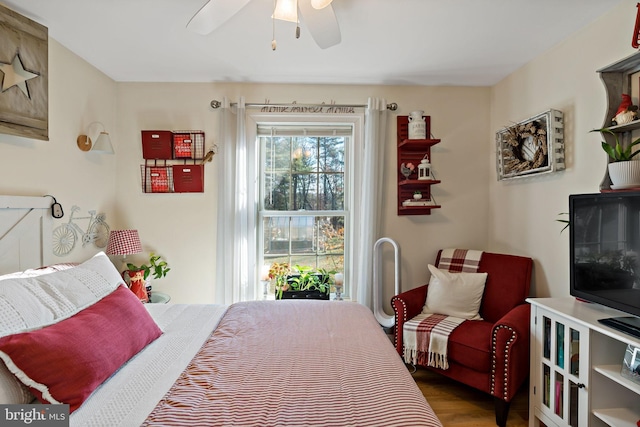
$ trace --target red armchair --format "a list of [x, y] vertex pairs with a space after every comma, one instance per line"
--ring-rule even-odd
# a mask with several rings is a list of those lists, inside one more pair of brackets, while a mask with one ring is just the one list
[[[448, 354], [449, 368], [445, 370], [427, 367], [448, 377], [494, 396], [497, 425], [502, 427], [506, 425], [510, 402], [529, 374], [529, 342], [530, 306], [524, 301], [529, 294], [533, 259], [517, 256], [484, 252], [480, 261], [478, 271], [488, 273], [480, 309], [481, 321], [466, 320], [451, 333], [448, 344]], [[403, 355], [403, 324], [420, 313], [425, 303], [428, 285], [424, 285], [393, 297], [391, 303], [395, 313], [395, 327], [394, 342], [399, 355]], [[436, 266], [441, 255], [439, 251], [436, 262]]]

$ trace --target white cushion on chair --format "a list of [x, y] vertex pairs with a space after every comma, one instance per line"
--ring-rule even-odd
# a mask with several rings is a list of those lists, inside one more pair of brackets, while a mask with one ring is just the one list
[[479, 312], [487, 276], [487, 273], [479, 273], [457, 272], [453, 273], [439, 269], [429, 263], [428, 267], [431, 273], [425, 304], [421, 313], [434, 313], [452, 316], [472, 320], [482, 320]]

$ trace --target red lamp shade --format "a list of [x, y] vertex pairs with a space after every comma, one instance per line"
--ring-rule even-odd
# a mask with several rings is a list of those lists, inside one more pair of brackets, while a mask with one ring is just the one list
[[142, 252], [140, 239], [137, 230], [111, 230], [109, 237], [106, 252], [107, 255], [128, 255]]

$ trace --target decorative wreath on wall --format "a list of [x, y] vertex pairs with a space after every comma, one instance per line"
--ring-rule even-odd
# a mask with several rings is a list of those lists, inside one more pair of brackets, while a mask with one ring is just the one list
[[505, 136], [505, 142], [511, 155], [506, 157], [505, 168], [510, 172], [519, 172], [527, 170], [536, 169], [546, 164], [548, 151], [547, 146], [547, 132], [541, 125], [539, 121], [534, 121], [524, 124], [516, 125], [506, 129]]
[[564, 169], [563, 115], [561, 111], [555, 110], [549, 110], [526, 120], [516, 123], [497, 132], [496, 136], [497, 150], [497, 171], [499, 180], [550, 172], [559, 171]]

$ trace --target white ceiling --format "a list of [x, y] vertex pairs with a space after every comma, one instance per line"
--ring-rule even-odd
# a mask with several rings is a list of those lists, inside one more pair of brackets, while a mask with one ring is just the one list
[[[186, 24], [207, 0], [0, 0], [8, 7], [48, 27], [50, 36], [116, 81], [167, 82], [232, 82], [443, 85], [492, 85], [530, 60], [605, 13], [623, 0], [334, 0], [333, 5], [342, 32], [342, 43], [325, 50], [319, 49], [301, 22], [302, 34], [299, 40], [294, 37], [295, 24], [282, 21], [276, 23], [277, 51], [271, 51], [273, 0], [253, 0], [235, 16], [209, 35], [202, 36], [186, 30]], [[635, 6], [629, 13], [636, 14]]]

